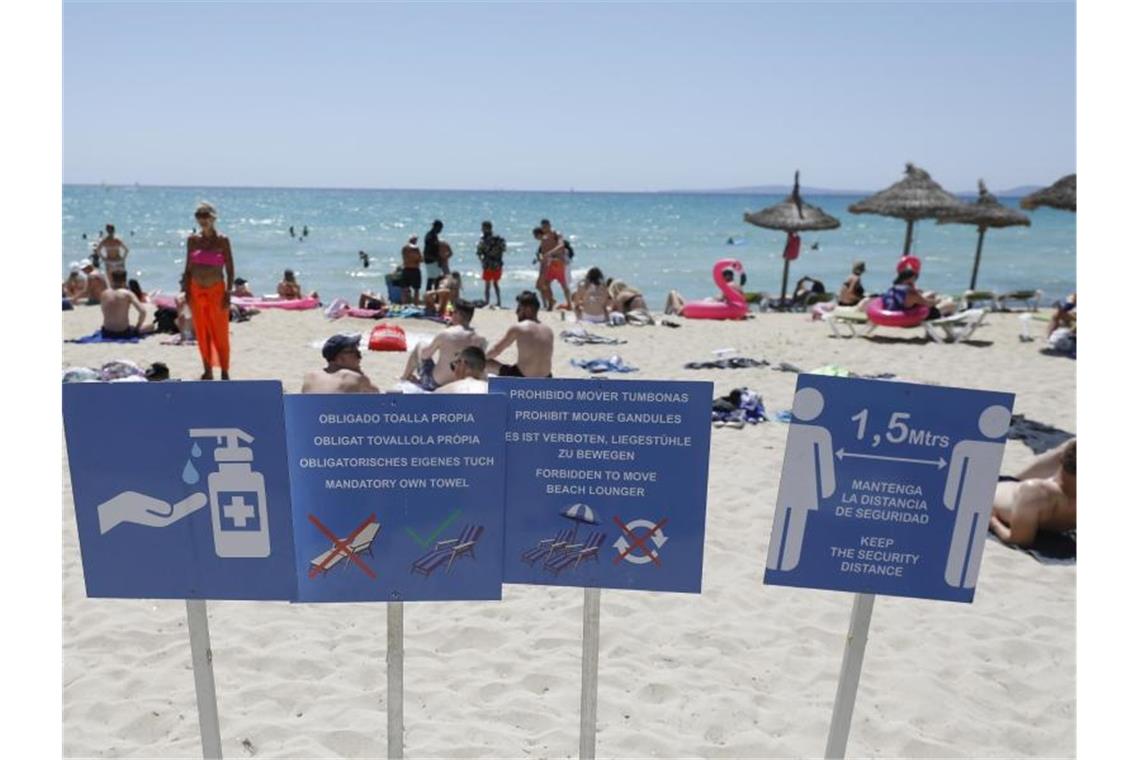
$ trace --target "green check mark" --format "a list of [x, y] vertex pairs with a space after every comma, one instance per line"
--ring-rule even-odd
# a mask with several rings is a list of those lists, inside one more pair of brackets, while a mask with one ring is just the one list
[[405, 528], [406, 532], [410, 535], [412, 539], [424, 549], [428, 548], [443, 531], [462, 514], [460, 510], [455, 510], [448, 516], [444, 522], [437, 527], [435, 531], [430, 534], [427, 539], [422, 539], [414, 530], [409, 527]]

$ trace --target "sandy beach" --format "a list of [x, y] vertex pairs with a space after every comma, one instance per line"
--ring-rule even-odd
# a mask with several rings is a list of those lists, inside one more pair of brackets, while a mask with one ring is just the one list
[[[598, 723], [598, 757], [797, 757], [822, 755], [852, 600], [851, 594], [764, 586], [761, 581], [787, 426], [776, 421], [713, 431], [703, 589], [700, 595], [603, 591]], [[986, 548], [975, 601], [972, 605], [883, 597], [877, 599], [848, 748], [849, 757], [1072, 757], [1076, 751], [1076, 566], [1048, 566], [990, 540]], [[577, 755], [582, 591], [506, 585], [501, 603], [409, 603], [405, 613], [405, 744], [408, 757], [572, 757]], [[741, 355], [811, 369], [833, 363], [860, 374], [894, 373], [902, 380], [1016, 393], [1015, 414], [1075, 432], [1075, 361], [1041, 355], [1045, 323], [1032, 322], [1035, 342], [1022, 343], [1017, 315], [992, 313], [968, 344], [928, 344], [917, 330], [880, 329], [874, 339], [838, 339], [806, 314], [764, 314], [736, 323], [683, 321], [683, 327], [595, 327], [593, 331], [627, 340], [624, 346], [573, 346], [556, 340], [555, 375], [585, 377], [568, 360], [618, 355], [641, 370], [624, 378], [713, 380], [718, 396], [743, 385], [759, 392], [770, 415], [790, 407], [797, 375], [772, 369], [686, 370], [685, 362], [714, 359], [713, 349], [734, 348]], [[224, 751], [228, 757], [377, 757], [386, 754], [384, 606], [216, 602], [209, 609]], [[195, 757], [201, 752], [183, 602], [86, 599], [65, 454], [63, 505], [63, 751], [67, 757]], [[319, 344], [333, 332], [368, 332], [375, 322], [345, 318], [332, 323], [319, 312], [266, 312], [231, 327], [234, 379], [281, 379], [286, 392], [298, 392], [304, 371], [321, 366]], [[163, 345], [159, 335], [135, 344], [64, 345], [64, 366], [98, 366], [112, 359], [167, 363], [175, 378], [195, 379], [201, 370], [196, 347]], [[406, 355], [365, 352], [363, 368], [380, 388], [392, 388]], [[100, 325], [99, 308], [81, 307], [62, 316], [65, 339], [88, 334]], [[478, 311], [473, 325], [493, 342], [514, 319], [513, 311]], [[1024, 442], [1007, 442], [1002, 472], [1015, 472], [1033, 457]], [[410, 335], [428, 336], [442, 327], [426, 320], [400, 320]], [[556, 332], [569, 326], [546, 314]]]

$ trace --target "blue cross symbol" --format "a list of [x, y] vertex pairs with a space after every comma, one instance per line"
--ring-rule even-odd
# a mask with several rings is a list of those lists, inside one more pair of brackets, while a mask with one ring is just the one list
[[255, 510], [253, 505], [246, 504], [242, 495], [238, 495], [230, 499], [229, 503], [224, 505], [222, 509], [223, 515], [232, 521], [237, 529], [245, 528], [247, 521], [255, 518]]

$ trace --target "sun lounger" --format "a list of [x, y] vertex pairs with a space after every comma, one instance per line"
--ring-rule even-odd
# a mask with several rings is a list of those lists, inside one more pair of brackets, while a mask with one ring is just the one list
[[555, 555], [564, 551], [573, 533], [572, 529], [567, 528], [552, 538], [542, 539], [533, 547], [523, 552], [521, 557], [522, 561], [533, 566], [539, 560], [545, 562]]
[[869, 322], [866, 313], [853, 306], [837, 306], [833, 311], [823, 313], [822, 318], [830, 327], [835, 337], [843, 337], [838, 328], [840, 324], [849, 331], [849, 338], [857, 335], [856, 327], [860, 325], [870, 325], [865, 334], [869, 334], [874, 329], [875, 325]]
[[1029, 311], [1037, 312], [1043, 293], [1041, 290], [1019, 290], [997, 295], [994, 299], [996, 310], [1005, 311], [1010, 311], [1006, 303], [1008, 301], [1017, 301], [1022, 302]]
[[928, 337], [934, 341], [951, 343], [967, 340], [983, 322], [987, 310], [978, 308], [966, 310], [947, 317], [926, 321], [922, 323]]
[[468, 524], [463, 530], [458, 538], [438, 541], [433, 549], [413, 562], [410, 571], [420, 573], [427, 577], [438, 568], [446, 564], [446, 572], [450, 572], [453, 562], [464, 556], [470, 556], [475, 559], [474, 549], [484, 530], [484, 526]]
[[[381, 529], [380, 523], [372, 522], [360, 531], [347, 548], [333, 547], [310, 561], [311, 571], [315, 572], [318, 568], [325, 573], [345, 559], [351, 554], [365, 553], [372, 557], [372, 545]], [[329, 556], [334, 554], [337, 555], [330, 560]]]
[[563, 552], [546, 561], [543, 568], [557, 575], [562, 571], [568, 569], [572, 570], [577, 568], [583, 560], [592, 559], [596, 561], [600, 547], [605, 537], [605, 533], [600, 531], [594, 531], [584, 544], [573, 544], [566, 546]]

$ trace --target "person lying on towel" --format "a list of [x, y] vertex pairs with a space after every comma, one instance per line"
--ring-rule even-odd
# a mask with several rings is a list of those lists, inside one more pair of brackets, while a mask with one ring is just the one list
[[995, 494], [989, 527], [1003, 543], [1025, 547], [1032, 545], [1039, 531], [1065, 532], [1076, 528], [1076, 506], [1077, 490], [1076, 467], [1076, 439], [1074, 438], [1035, 458], [1032, 463], [1015, 476], [1001, 476]]

